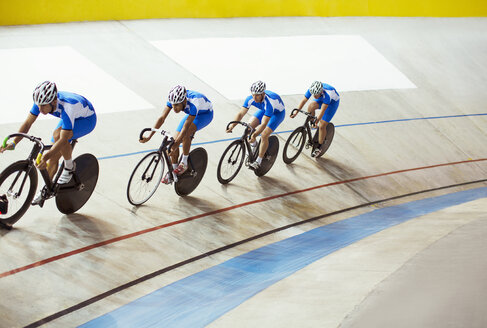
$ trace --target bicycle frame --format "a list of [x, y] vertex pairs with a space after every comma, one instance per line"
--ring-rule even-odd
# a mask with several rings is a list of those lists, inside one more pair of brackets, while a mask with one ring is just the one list
[[[143, 134], [148, 131], [156, 132], [160, 133], [164, 137], [158, 150], [157, 151], [160, 155], [166, 162], [168, 169], [172, 173], [171, 176], [173, 182], [178, 182], [178, 177], [171, 171], [172, 163], [167, 150], [171, 148], [175, 141], [174, 139], [167, 131], [159, 129], [151, 128], [144, 128], [141, 132], [139, 138], [141, 141], [143, 138]], [[151, 175], [152, 177], [155, 171], [156, 166], [154, 166], [154, 170]], [[144, 175], [148, 172], [144, 171]], [[151, 166], [150, 164], [146, 170]]]
[[[235, 123], [238, 124], [245, 126], [246, 128], [240, 139], [244, 142], [246, 149], [249, 155], [247, 159], [253, 160], [253, 158], [250, 158], [255, 154], [252, 154], [252, 149], [249, 140], [249, 136], [256, 130], [249, 124], [244, 122], [238, 121], [232, 121], [227, 124], [227, 129], [228, 131], [230, 125]], [[246, 164], [247, 167], [249, 164], [249, 160], [247, 160], [245, 164]]]
[[[40, 161], [42, 155], [46, 150], [50, 150], [53, 145], [44, 145], [40, 138], [28, 135], [24, 133], [15, 133], [8, 136], [4, 139], [3, 146], [6, 147], [7, 141], [11, 138], [19, 136], [34, 142], [32, 150], [27, 158], [28, 168], [21, 184], [18, 194], [13, 196], [18, 198], [21, 194], [26, 180], [31, 170], [36, 168], [34, 163]], [[45, 183], [46, 195], [42, 196], [46, 199], [53, 197], [58, 193], [72, 190], [74, 188], [79, 188], [81, 184], [76, 174], [72, 175], [75, 181], [75, 186], [68, 186], [60, 188], [57, 182], [61, 174], [65, 164], [63, 162], [54, 179], [50, 179], [47, 169], [39, 170]], [[15, 185], [21, 173], [19, 172], [15, 178], [9, 190]], [[73, 149], [78, 140], [74, 138], [70, 143]]]
[[311, 122], [316, 120], [316, 117], [310, 114], [309, 112], [297, 109], [293, 109], [292, 113], [290, 114], [292, 115], [296, 112], [300, 112], [306, 115], [307, 116], [305, 121], [302, 126], [303, 127], [306, 129], [307, 134], [308, 138], [306, 146], [307, 150], [313, 143], [313, 138], [311, 130]]

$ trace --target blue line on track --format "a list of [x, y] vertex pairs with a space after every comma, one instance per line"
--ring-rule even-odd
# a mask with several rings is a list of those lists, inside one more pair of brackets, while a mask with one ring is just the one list
[[379, 209], [347, 219], [332, 223], [254, 250], [242, 255], [173, 283], [111, 312], [86, 323], [82, 327], [202, 327], [212, 322], [258, 293], [312, 263], [340, 249], [378, 232], [418, 217], [456, 205], [478, 199], [487, 197], [487, 187], [483, 187], [415, 201], [399, 205]]
[[[481, 113], [477, 114], [467, 114], [457, 115], [441, 116], [427, 117], [415, 118], [401, 119], [391, 120], [377, 121], [358, 123], [353, 123], [347, 124], [337, 125], [334, 127], [346, 127], [366, 125], [391, 123], [411, 121], [440, 119], [449, 118], [471, 117], [474, 116], [487, 116], [487, 113]], [[147, 153], [158, 149], [150, 149], [147, 150], [129, 153], [109, 156], [99, 157], [98, 160], [101, 160], [117, 158], [130, 156], [145, 153]], [[236, 140], [240, 137], [236, 137], [234, 138], [230, 138], [198, 143], [193, 143], [192, 146], [197, 146], [210, 144], [223, 142]], [[275, 134], [281, 134], [290, 133], [294, 130], [288, 130], [284, 131], [275, 132]]]

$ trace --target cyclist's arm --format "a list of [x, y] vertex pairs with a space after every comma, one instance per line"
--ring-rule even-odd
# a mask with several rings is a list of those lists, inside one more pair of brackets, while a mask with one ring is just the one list
[[[156, 122], [154, 128], [158, 129], [162, 126], [170, 112], [171, 108], [167, 106], [164, 107], [163, 112]], [[151, 133], [154, 134], [154, 132]]]
[[[166, 105], [161, 115], [157, 120], [154, 126], [155, 129], [159, 129], [163, 124], [165, 121], [171, 110], [171, 108], [170, 107]], [[144, 138], [147, 140], [151, 139], [152, 137], [155, 133], [156, 132], [152, 131], [149, 136], [150, 137]]]
[[196, 116], [190, 115], [189, 115], [184, 124], [178, 136], [175, 140], [175, 144], [179, 144], [186, 135], [187, 135], [191, 125], [193, 122]]
[[298, 109], [301, 110], [304, 106], [308, 100], [308, 98], [304, 97], [303, 98], [298, 106]]
[[51, 157], [60, 152], [60, 149], [67, 144], [68, 144], [73, 135], [73, 131], [71, 130], [66, 130], [62, 129], [60, 133], [60, 138], [56, 141], [51, 149], [44, 155], [42, 161], [47, 162]]
[[[37, 116], [30, 113], [29, 113], [27, 118], [26, 119], [20, 127], [18, 131], [20, 133], [28, 133], [32, 125], [35, 121], [37, 118]], [[14, 149], [16, 144], [18, 144], [22, 139], [23, 138], [19, 136], [12, 139], [13, 143], [13, 145], [9, 145], [5, 148], [3, 148], [3, 145], [0, 145], [0, 152], [2, 152], [7, 149]]]
[[[30, 113], [29, 112], [28, 116], [24, 122], [19, 129], [19, 131], [17, 132], [24, 133], [28, 133], [33, 123], [36, 121], [37, 117], [37, 116]], [[20, 137], [16, 137], [12, 140], [17, 144], [23, 138], [19, 136]]]
[[[242, 107], [238, 114], [236, 116], [234, 120], [235, 121], [241, 121], [241, 119], [245, 116], [249, 109], [250, 108]], [[235, 126], [236, 124], [237, 123], [232, 123], [227, 131], [227, 132], [231, 132]]]
[[[305, 95], [299, 104], [297, 108], [297, 109], [301, 110], [304, 106], [308, 100], [308, 99]], [[298, 114], [297, 112], [293, 114], [291, 111], [290, 117], [292, 118], [296, 117], [297, 113]]]

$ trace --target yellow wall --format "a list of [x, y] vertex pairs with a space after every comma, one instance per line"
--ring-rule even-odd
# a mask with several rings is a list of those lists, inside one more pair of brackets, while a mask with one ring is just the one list
[[451, 17], [474, 16], [487, 16], [487, 0], [466, 0], [462, 1], [444, 0], [0, 0], [0, 25], [13, 25], [79, 21], [112, 20], [189, 17], [199, 18], [208, 17], [239, 17], [262, 16], [430, 16]]

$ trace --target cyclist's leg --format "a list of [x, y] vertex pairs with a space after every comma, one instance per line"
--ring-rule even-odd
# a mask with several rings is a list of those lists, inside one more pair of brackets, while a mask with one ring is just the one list
[[187, 162], [188, 158], [193, 137], [196, 132], [208, 126], [213, 119], [213, 111], [207, 111], [209, 112], [202, 113], [197, 115], [190, 126], [189, 130], [186, 136], [183, 140], [183, 153], [182, 160], [183, 164], [187, 167]]
[[320, 130], [319, 135], [319, 142], [321, 146], [323, 144], [326, 137], [327, 132], [326, 127], [331, 120], [335, 114], [339, 105], [339, 101], [332, 101], [326, 110], [325, 114], [320, 122], [319, 126]]
[[[75, 119], [74, 126], [72, 131], [67, 131], [70, 135], [68, 137], [68, 141], [60, 150], [60, 154], [63, 156], [65, 165], [63, 174], [60, 178], [58, 182], [61, 183], [65, 183], [69, 181], [74, 170], [75, 169], [72, 157], [73, 148], [69, 142], [74, 139], [78, 139], [88, 134], [94, 130], [97, 121], [96, 114], [94, 114], [88, 117]], [[59, 140], [60, 132], [58, 137], [56, 136]]]
[[261, 135], [261, 143], [259, 151], [259, 158], [263, 158], [267, 150], [269, 143], [269, 138], [272, 133], [283, 121], [285, 117], [285, 112], [284, 110], [278, 113], [274, 113]]
[[[52, 179], [54, 175], [57, 171], [59, 163], [59, 160], [62, 155], [62, 152], [60, 152], [56, 154], [49, 159], [48, 164], [47, 170], [50, 178]], [[60, 120], [57, 126], [53, 132], [53, 136], [51, 140], [53, 143], [57, 142], [60, 138], [60, 136], [62, 128], [62, 120]]]
[[[178, 163], [179, 151], [179, 147], [177, 147], [171, 152], [170, 157], [173, 168], [174, 169], [177, 167]], [[176, 132], [174, 136], [175, 139], [178, 138], [180, 132]]]
[[193, 128], [193, 124], [196, 129], [190, 135], [190, 136], [194, 135], [195, 132], [200, 130], [204, 128], [210, 124], [213, 119], [214, 114], [212, 110], [207, 112], [203, 113], [196, 116], [191, 126]]
[[269, 137], [273, 131], [268, 125], [264, 130], [261, 135], [261, 141], [259, 151], [259, 155], [260, 161], [265, 155], [265, 153], [267, 150], [269, 142]]
[[312, 100], [313, 99], [309, 104], [308, 106], [308, 110], [307, 110], [311, 115], [315, 116], [316, 110], [320, 108], [322, 103], [321, 100], [315, 99], [313, 96]]
[[[319, 111], [322, 105], [322, 98], [317, 99], [313, 97], [313, 101], [309, 104], [308, 108], [308, 112], [312, 115], [316, 117], [316, 110], [318, 110]], [[321, 133], [320, 131], [319, 133]]]
[[94, 114], [88, 117], [75, 119], [75, 122], [73, 132], [73, 136], [67, 141], [71, 142], [74, 139], [78, 139], [90, 133], [94, 130], [95, 127], [97, 122], [97, 118], [96, 114]]
[[[257, 127], [261, 122], [265, 112], [264, 110], [259, 110], [251, 117], [249, 121], [249, 125], [254, 129], [258, 128]], [[257, 141], [253, 141], [255, 142], [251, 143], [252, 149], [252, 153], [253, 153], [255, 148], [257, 145]]]
[[197, 124], [196, 126], [194, 122], [190, 125], [189, 129], [188, 133], [187, 133], [185, 138], [183, 138], [182, 143], [183, 156], [189, 156], [190, 149], [192, 140], [192, 138], [197, 130]]
[[[177, 170], [178, 166], [178, 159], [180, 154], [179, 147], [178, 147], [173, 151], [171, 152], [170, 156], [173, 169], [173, 170]], [[185, 114], [185, 115], [181, 120], [176, 130], [174, 137], [176, 139], [178, 138], [188, 117], [189, 117], [189, 114]], [[189, 154], [190, 144], [188, 145], [187, 140], [186, 142], [184, 138], [182, 141], [183, 145], [183, 155], [185, 154]], [[191, 124], [191, 128], [193, 125], [195, 124]]]
[[319, 123], [319, 127], [318, 125], [319, 130], [319, 134], [318, 141], [320, 145], [323, 145], [325, 137], [326, 137], [326, 125], [329, 123], [322, 119]]
[[254, 114], [249, 121], [249, 123], [251, 126], [251, 127], [255, 129], [261, 122], [265, 112], [264, 110], [258, 110], [258, 111], [254, 113]]

